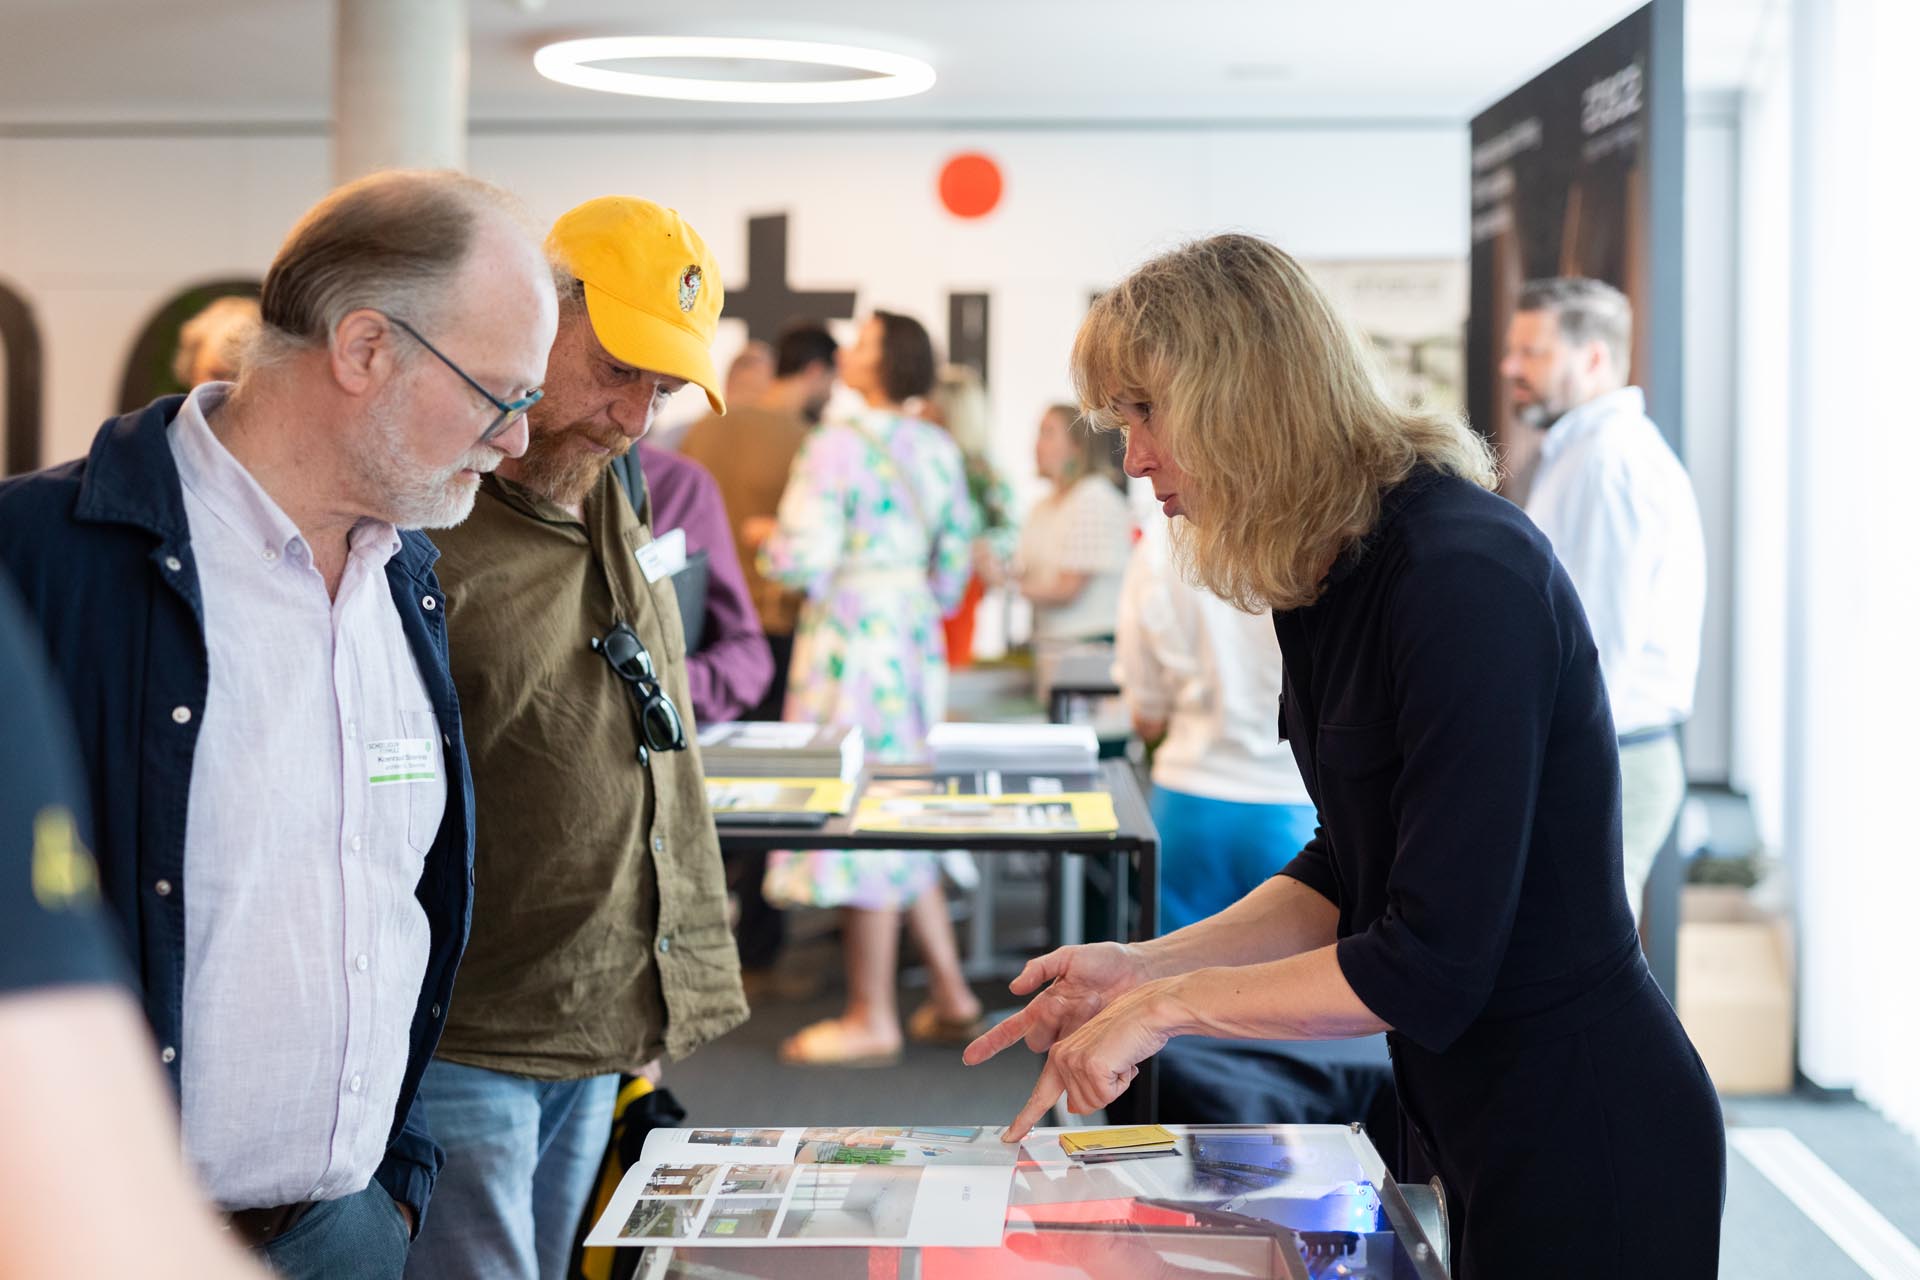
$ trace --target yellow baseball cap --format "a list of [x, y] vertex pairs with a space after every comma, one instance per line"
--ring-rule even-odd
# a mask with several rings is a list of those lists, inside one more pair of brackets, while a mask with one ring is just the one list
[[699, 384], [717, 414], [727, 412], [710, 351], [725, 298], [720, 274], [704, 241], [676, 211], [637, 197], [610, 196], [589, 200], [561, 216], [548, 235], [547, 250], [583, 283], [587, 311], [594, 333], [608, 353], [626, 364]]

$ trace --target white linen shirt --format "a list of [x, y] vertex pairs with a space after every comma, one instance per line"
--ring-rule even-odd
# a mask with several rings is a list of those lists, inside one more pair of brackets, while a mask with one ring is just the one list
[[1618, 735], [1678, 724], [1690, 717], [1698, 672], [1707, 583], [1704, 541], [1698, 508], [1687, 472], [1645, 411], [1641, 389], [1630, 387], [1597, 398], [1565, 414], [1547, 433], [1525, 511], [1548, 538], [1573, 581], [1594, 636]]
[[1312, 805], [1291, 748], [1280, 739], [1278, 724], [1283, 662], [1270, 613], [1248, 614], [1186, 581], [1171, 562], [1168, 521], [1150, 518], [1133, 552], [1121, 589], [1114, 675], [1134, 716], [1167, 722], [1167, 736], [1154, 753], [1152, 781], [1167, 789], [1214, 799], [1261, 804]]
[[384, 566], [401, 545], [393, 525], [365, 519], [351, 533], [348, 565], [333, 600], [297, 527], [212, 433], [207, 422], [231, 388], [215, 382], [195, 389], [168, 430], [169, 445], [179, 470], [202, 603], [209, 671], [208, 694], [192, 767], [182, 884], [186, 936], [181, 1069], [183, 1148], [193, 1172], [216, 1204], [228, 1210], [340, 1198], [365, 1188], [385, 1154], [410, 1047], [410, 1030], [428, 958], [431, 929], [414, 893], [447, 799], [439, 726], [391, 596]]

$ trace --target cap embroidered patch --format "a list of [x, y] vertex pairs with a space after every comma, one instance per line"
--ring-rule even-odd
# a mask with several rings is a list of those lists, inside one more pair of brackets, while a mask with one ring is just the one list
[[702, 273], [698, 265], [690, 265], [681, 274], [678, 285], [678, 305], [683, 312], [690, 313], [694, 308], [703, 280]]

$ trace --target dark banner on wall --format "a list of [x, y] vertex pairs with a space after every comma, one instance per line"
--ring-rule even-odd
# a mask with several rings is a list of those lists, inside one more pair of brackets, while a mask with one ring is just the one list
[[1545, 276], [1586, 275], [1620, 287], [1633, 302], [1635, 320], [1632, 380], [1646, 389], [1653, 418], [1677, 441], [1680, 404], [1680, 204], [1684, 118], [1679, 1], [1660, 0], [1644, 7], [1473, 119], [1471, 289], [1467, 360], [1468, 413], [1476, 426], [1499, 444], [1522, 489], [1538, 445], [1532, 430], [1514, 421], [1499, 368], [1515, 299], [1524, 280]]

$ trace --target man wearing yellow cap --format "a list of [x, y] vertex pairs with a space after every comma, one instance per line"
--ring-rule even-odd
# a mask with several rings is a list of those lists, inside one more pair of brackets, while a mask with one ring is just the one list
[[661, 403], [691, 382], [725, 412], [709, 350], [725, 295], [703, 240], [673, 211], [640, 199], [608, 196], [563, 214], [547, 239], [560, 294], [560, 320], [526, 454], [485, 479], [469, 521], [439, 536], [453, 673], [462, 708], [477, 805], [472, 939], [421, 1098], [446, 1156], [432, 1208], [408, 1260], [408, 1277], [560, 1278], [608, 1136], [618, 1077], [666, 1055], [678, 1058], [743, 1021], [747, 1011], [726, 918], [723, 866], [691, 736], [683, 634], [668, 561], [609, 467], [646, 434]]

